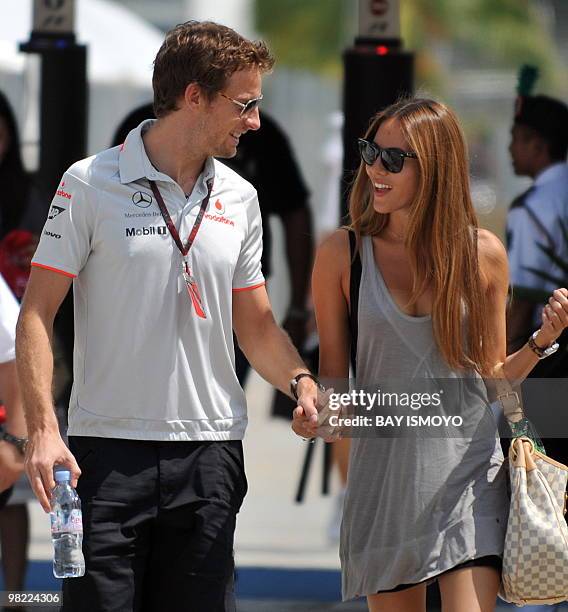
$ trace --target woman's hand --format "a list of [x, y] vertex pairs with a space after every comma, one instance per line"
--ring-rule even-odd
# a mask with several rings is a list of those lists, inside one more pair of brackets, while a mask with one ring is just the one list
[[553, 343], [567, 326], [568, 328], [568, 289], [564, 288], [560, 288], [555, 290], [550, 298], [548, 303], [544, 308], [542, 314], [542, 325], [539, 331], [538, 338], [538, 345], [545, 347]]

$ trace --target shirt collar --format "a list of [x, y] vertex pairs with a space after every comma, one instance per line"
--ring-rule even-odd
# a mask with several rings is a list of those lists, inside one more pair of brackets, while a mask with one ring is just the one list
[[[167, 175], [160, 172], [152, 165], [147, 155], [142, 138], [143, 133], [157, 120], [154, 119], [147, 119], [129, 133], [120, 149], [119, 162], [119, 166], [120, 180], [122, 184], [130, 183], [145, 177], [150, 180], [159, 180], [169, 182], [174, 182], [172, 178]], [[203, 171], [197, 181], [196, 186], [206, 182], [215, 177], [215, 164], [213, 158], [209, 157], [205, 163]]]
[[563, 174], [568, 172], [568, 165], [564, 162], [559, 162], [550, 166], [540, 173], [536, 178], [534, 182], [534, 186], [541, 186], [552, 181], [559, 179]]
[[129, 133], [120, 149], [119, 164], [120, 180], [122, 184], [130, 183], [144, 177], [151, 179], [156, 179], [159, 173], [152, 165], [146, 153], [142, 138], [143, 131], [146, 131], [156, 120], [149, 119], [144, 121]]

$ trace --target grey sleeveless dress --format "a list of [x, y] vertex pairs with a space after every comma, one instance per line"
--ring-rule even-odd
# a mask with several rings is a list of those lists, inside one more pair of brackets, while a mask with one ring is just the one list
[[[369, 386], [376, 389], [379, 380], [383, 389], [392, 380], [416, 381], [420, 379], [448, 380], [461, 385], [464, 379], [482, 384], [464, 384], [458, 393], [460, 414], [466, 415], [471, 436], [434, 437], [407, 430], [404, 436], [381, 437], [353, 434], [340, 543], [343, 599], [372, 594], [404, 584], [413, 584], [427, 580], [463, 562], [488, 555], [502, 556], [508, 508], [503, 456], [481, 380], [477, 374], [452, 371], [446, 364], [435, 344], [430, 316], [412, 317], [403, 313], [393, 300], [375, 263], [371, 237], [363, 237], [361, 248], [362, 272], [359, 298], [357, 364], [357, 388]], [[375, 407], [374, 415], [382, 409]]]

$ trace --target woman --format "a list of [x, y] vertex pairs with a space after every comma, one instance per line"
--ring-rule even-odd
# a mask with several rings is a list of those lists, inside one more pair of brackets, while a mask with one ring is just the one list
[[[508, 287], [507, 255], [501, 243], [492, 233], [478, 228], [470, 196], [465, 143], [454, 112], [433, 100], [415, 99], [399, 102], [375, 116], [360, 146], [362, 161], [350, 195], [351, 230], [356, 234], [362, 269], [358, 307], [357, 388], [395, 379], [474, 381], [503, 374], [511, 381], [521, 381], [539, 359], [527, 345], [506, 359], [505, 316]], [[507, 507], [502, 451], [494, 429], [491, 437], [425, 437], [409, 435], [379, 439], [353, 435], [341, 538], [341, 552], [344, 599], [366, 595], [370, 611], [418, 612], [425, 610], [426, 584], [438, 578], [444, 610], [493, 611], [499, 585]], [[351, 339], [349, 329], [350, 253], [348, 232], [340, 229], [319, 248], [313, 272], [313, 292], [320, 343], [320, 375], [326, 378], [347, 379]], [[545, 321], [535, 342], [541, 347], [550, 345], [568, 323], [568, 291], [557, 290], [544, 315]], [[488, 404], [478, 393], [479, 384], [459, 387], [466, 400], [459, 403], [466, 419]], [[302, 436], [314, 436], [314, 424], [296, 408], [293, 429]]]

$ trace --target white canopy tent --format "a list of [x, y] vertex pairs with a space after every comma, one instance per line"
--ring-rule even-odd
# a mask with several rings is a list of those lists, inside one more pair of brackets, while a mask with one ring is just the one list
[[[151, 86], [152, 64], [163, 38], [162, 32], [125, 8], [107, 0], [76, 0], [76, 27], [77, 41], [88, 46], [89, 115], [88, 136], [88, 152], [92, 153], [109, 146], [114, 130], [123, 117], [136, 106], [151, 100]], [[30, 145], [37, 141], [39, 112], [37, 107], [39, 99], [38, 57], [19, 52], [18, 44], [29, 39], [32, 21], [32, 0], [0, 0], [0, 87], [9, 98], [13, 105], [23, 128], [23, 140], [28, 143], [27, 150], [29, 162]]]

